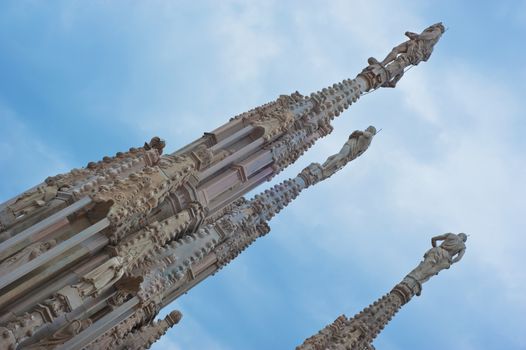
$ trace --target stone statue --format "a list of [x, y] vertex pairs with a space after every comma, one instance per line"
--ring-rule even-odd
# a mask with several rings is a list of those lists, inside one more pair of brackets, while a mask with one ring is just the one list
[[161, 155], [166, 144], [164, 140], [157, 136], [156, 136], [152, 138], [149, 143], [147, 143], [145, 142], [144, 146], [143, 146], [145, 150], [155, 149], [158, 150], [159, 154], [160, 155]]
[[357, 130], [350, 135], [348, 140], [341, 149], [339, 153], [329, 157], [322, 165], [322, 170], [324, 178], [327, 178], [342, 168], [350, 161], [356, 158], [366, 151], [377, 131], [374, 126], [370, 126], [363, 131]]
[[21, 217], [28, 214], [37, 209], [42, 207], [49, 201], [56, 196], [57, 192], [57, 187], [50, 185], [43, 185], [23, 194], [15, 200], [15, 202], [9, 205], [8, 208], [13, 214], [17, 218]]
[[124, 338], [118, 340], [113, 344], [111, 344], [112, 348], [119, 350], [140, 350], [149, 349], [151, 345], [163, 335], [172, 327], [180, 321], [182, 317], [181, 311], [175, 310], [167, 315], [164, 319], [145, 324], [128, 333]]
[[5, 274], [32, 260], [52, 248], [57, 244], [56, 240], [52, 239], [44, 242], [36, 242], [28, 246], [21, 251], [17, 253], [11, 257], [7, 259], [0, 264], [0, 276]]
[[123, 265], [124, 261], [123, 257], [118, 256], [110, 259], [103, 264], [93, 270], [81, 279], [82, 282], [74, 286], [79, 290], [80, 295], [84, 296], [97, 295], [104, 289], [109, 286], [112, 285], [120, 279], [124, 273]]
[[[406, 64], [417, 65], [422, 61], [426, 62], [430, 57], [433, 51], [433, 47], [437, 43], [441, 36], [445, 31], [444, 25], [440, 22], [427, 27], [420, 35], [409, 31], [404, 34], [410, 39], [393, 48], [391, 52], [386, 56], [384, 60], [380, 62], [372, 57], [367, 60], [370, 65], [379, 65], [384, 67], [398, 59], [406, 60]], [[395, 87], [397, 83], [403, 75], [405, 73], [402, 71], [391, 80], [383, 85], [385, 87]]]
[[54, 333], [48, 338], [42, 340], [35, 344], [29, 346], [26, 348], [35, 350], [38, 349], [51, 349], [56, 347], [62, 344], [93, 324], [90, 318], [83, 320], [74, 320]]
[[[465, 252], [466, 248], [465, 243], [467, 239], [467, 235], [463, 233], [456, 234], [449, 233], [433, 237], [431, 241], [433, 247], [426, 252], [424, 256], [424, 260], [412, 271], [407, 276], [413, 278], [421, 284], [429, 280], [433, 276], [437, 274], [441, 271], [448, 268], [453, 264], [461, 260]], [[437, 241], [443, 241], [438, 247], [437, 245]]]

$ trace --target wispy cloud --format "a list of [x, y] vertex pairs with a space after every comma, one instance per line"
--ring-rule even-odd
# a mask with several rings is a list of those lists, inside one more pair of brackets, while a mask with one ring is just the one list
[[225, 72], [225, 76], [234, 81], [244, 83], [260, 78], [262, 73], [267, 70], [270, 63], [280, 55], [281, 39], [275, 27], [276, 13], [275, 8], [277, 4], [273, 1], [262, 2], [252, 1], [230, 1], [221, 3], [210, 24], [215, 32], [211, 33], [216, 39], [220, 47], [220, 65]]
[[0, 194], [3, 201], [43, 181], [46, 177], [70, 170], [70, 167], [62, 150], [55, 149], [51, 147], [43, 140], [21, 119], [17, 116], [15, 112], [4, 103], [0, 101], [0, 124], [2, 127], [0, 134], [0, 168], [2, 171], [2, 181], [0, 181]]

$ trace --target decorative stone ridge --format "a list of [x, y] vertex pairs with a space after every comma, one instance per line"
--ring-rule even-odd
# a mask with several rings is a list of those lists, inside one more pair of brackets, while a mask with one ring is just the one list
[[0, 208], [0, 242], [10, 237], [14, 234], [8, 229], [15, 225], [25, 223], [33, 217], [45, 211], [48, 207], [60, 204], [52, 202], [57, 200], [71, 202], [91, 193], [100, 186], [110, 184], [117, 178], [125, 176], [132, 172], [145, 166], [154, 166], [159, 160], [165, 144], [159, 137], [154, 137], [149, 143], [145, 143], [144, 147], [130, 148], [128, 152], [119, 152], [113, 157], [106, 156], [99, 162], [89, 162], [85, 168], [74, 169], [67, 173], [48, 177], [43, 183], [4, 203]]

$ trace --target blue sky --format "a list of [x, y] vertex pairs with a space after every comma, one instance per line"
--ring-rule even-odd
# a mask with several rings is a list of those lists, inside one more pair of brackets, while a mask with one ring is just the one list
[[418, 31], [441, 20], [448, 28], [430, 60], [409, 71], [396, 89], [384, 89], [365, 96], [335, 121], [335, 132], [321, 141], [276, 180], [290, 178], [305, 166], [337, 152], [351, 131], [373, 125], [383, 129], [365, 155], [325, 182], [306, 191], [271, 223], [272, 232], [255, 243], [232, 263], [170, 306], [182, 310], [184, 317], [153, 349], [291, 349], [343, 313], [350, 317], [388, 291], [419, 262], [433, 235], [449, 232], [471, 233], [463, 261], [426, 283], [422, 295], [408, 303], [374, 343], [381, 350], [430, 349], [526, 349], [526, 274], [523, 261], [526, 165], [524, 159], [526, 125], [524, 118], [526, 1], [458, 1], [221, 1], [182, 2], [172, 1], [2, 1], [0, 8], [0, 202], [53, 175], [138, 145], [156, 135], [164, 137], [171, 152], [227, 121], [230, 117], [296, 90], [306, 94], [346, 78], [352, 78], [364, 67], [369, 56], [380, 58], [403, 39], [405, 30]]

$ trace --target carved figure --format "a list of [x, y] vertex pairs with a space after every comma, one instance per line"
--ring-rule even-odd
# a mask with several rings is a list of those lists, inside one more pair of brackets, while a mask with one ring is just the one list
[[[406, 60], [406, 64], [417, 65], [422, 61], [426, 62], [430, 57], [433, 51], [433, 47], [437, 43], [441, 36], [445, 31], [444, 25], [440, 22], [427, 27], [420, 35], [409, 31], [404, 34], [410, 39], [393, 48], [391, 52], [386, 56], [384, 60], [380, 62], [372, 57], [367, 60], [370, 65], [379, 65], [384, 67], [398, 59]], [[391, 80], [383, 85], [385, 87], [395, 87], [397, 82], [400, 80], [404, 73], [403, 70]]]
[[89, 318], [85, 320], [74, 320], [65, 326], [61, 328], [54, 333], [48, 339], [44, 339], [37, 343], [26, 347], [29, 349], [50, 349], [62, 344], [93, 324]]
[[328, 158], [322, 165], [322, 170], [324, 178], [327, 178], [342, 168], [350, 161], [356, 158], [366, 151], [377, 131], [374, 126], [370, 126], [363, 131], [357, 130], [352, 133], [349, 138], [340, 151], [340, 152]]
[[119, 280], [124, 273], [123, 263], [124, 259], [118, 256], [110, 259], [83, 277], [82, 282], [74, 286], [77, 288], [82, 296], [96, 295], [101, 291], [108, 286], [113, 284]]
[[37, 209], [42, 207], [50, 200], [56, 196], [57, 192], [56, 186], [48, 185], [39, 186], [39, 187], [29, 192], [27, 192], [20, 196], [14, 203], [9, 205], [8, 207], [12, 212], [15, 218], [21, 217], [28, 214]]
[[0, 276], [5, 274], [33, 259], [54, 247], [57, 243], [55, 239], [51, 239], [51, 240], [43, 242], [35, 242], [1, 263], [0, 266]]
[[[467, 235], [463, 233], [456, 234], [450, 233], [432, 237], [432, 248], [425, 253], [423, 261], [412, 271], [407, 275], [422, 283], [428, 281], [433, 276], [437, 274], [441, 271], [448, 268], [453, 264], [461, 260], [465, 252], [466, 247], [465, 243], [467, 239]], [[437, 241], [443, 241], [438, 247], [437, 245]]]

